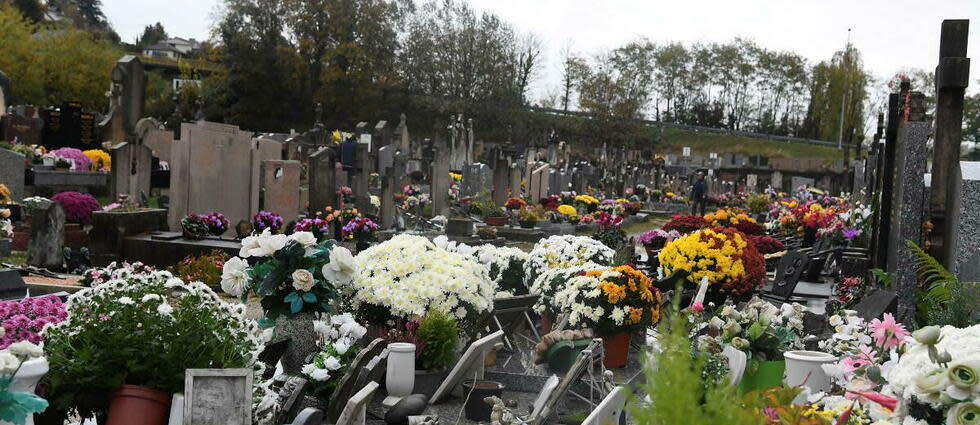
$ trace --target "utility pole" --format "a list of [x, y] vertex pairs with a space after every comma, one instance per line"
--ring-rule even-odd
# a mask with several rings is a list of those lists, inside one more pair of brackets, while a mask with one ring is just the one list
[[[848, 64], [851, 29], [848, 27], [847, 34], [847, 40], [845, 46], [842, 64], [842, 71], [844, 72], [844, 76], [842, 90], [842, 95], [839, 127], [838, 142], [838, 149], [843, 148], [843, 134], [846, 103], [848, 88]], [[848, 167], [846, 163], [844, 167]]]

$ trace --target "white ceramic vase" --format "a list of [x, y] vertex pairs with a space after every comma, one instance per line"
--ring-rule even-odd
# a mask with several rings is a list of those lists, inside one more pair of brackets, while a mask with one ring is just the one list
[[810, 393], [815, 393], [830, 390], [831, 386], [830, 377], [822, 370], [822, 365], [834, 363], [838, 361], [837, 357], [827, 353], [821, 352], [801, 350], [797, 351], [784, 352], [785, 364], [784, 384], [788, 386], [799, 386], [804, 385], [810, 389]]
[[[17, 392], [34, 393], [37, 385], [41, 379], [49, 370], [48, 362], [45, 357], [39, 357], [24, 362], [15, 376], [15, 380], [8, 391], [13, 392]], [[25, 425], [34, 425], [34, 415], [32, 414], [27, 416]], [[0, 421], [0, 425], [13, 425], [13, 423], [5, 421]]]
[[414, 389], [415, 367], [415, 345], [410, 343], [391, 343], [387, 348], [389, 352], [386, 371], [386, 389], [389, 397], [400, 398], [410, 395]]

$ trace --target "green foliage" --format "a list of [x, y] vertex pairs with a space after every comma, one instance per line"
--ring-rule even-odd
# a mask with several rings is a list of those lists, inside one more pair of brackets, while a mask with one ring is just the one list
[[874, 268], [869, 270], [876, 279], [878, 284], [886, 288], [890, 288], [895, 280], [894, 276], [879, 268]]
[[[619, 227], [612, 226], [607, 228], [597, 230], [592, 236], [592, 238], [597, 240], [613, 250], [617, 250], [623, 246], [625, 241], [626, 235], [624, 231]], [[623, 264], [618, 262], [615, 264]]]
[[913, 250], [923, 287], [917, 291], [917, 308], [919, 316], [925, 319], [926, 325], [950, 325], [958, 327], [968, 327], [980, 322], [980, 299], [977, 294], [980, 287], [976, 282], [962, 282], [931, 256], [913, 242], [907, 241], [909, 248]]
[[144, 48], [155, 44], [168, 38], [168, 34], [161, 23], [159, 21], [154, 25], [146, 25], [143, 32], [136, 40], [136, 45]]
[[228, 254], [223, 251], [218, 249], [213, 249], [210, 253], [199, 256], [194, 256], [190, 255], [185, 258], [173, 268], [172, 272], [177, 276], [185, 281], [199, 281], [213, 288], [220, 287], [223, 263], [228, 259]]
[[761, 194], [752, 194], [747, 198], [746, 203], [748, 208], [751, 213], [756, 214], [763, 213], [766, 209], [770, 202], [768, 196]]
[[634, 396], [628, 404], [636, 423], [647, 425], [711, 425], [715, 424], [738, 425], [761, 425], [766, 423], [764, 416], [757, 413], [738, 399], [735, 388], [725, 380], [717, 384], [704, 384], [702, 378], [705, 367], [705, 358], [691, 355], [691, 342], [688, 336], [688, 321], [678, 313], [678, 301], [674, 301], [674, 308], [669, 321], [671, 329], [662, 329], [661, 346], [664, 350], [655, 356], [656, 370], [646, 369], [646, 379], [642, 389], [650, 398], [649, 405]]
[[415, 333], [418, 343], [423, 347], [417, 361], [423, 370], [441, 370], [452, 364], [455, 358], [455, 351], [459, 333], [459, 329], [455, 320], [441, 313], [434, 312], [428, 314], [421, 323]]
[[66, 100], [79, 100], [87, 110], [107, 110], [108, 100], [105, 95], [111, 70], [123, 53], [119, 48], [89, 32], [70, 28], [57, 31], [45, 31], [23, 19], [15, 9], [0, 6], [0, 44], [3, 48], [3, 53], [0, 57], [0, 68], [11, 79], [14, 88], [10, 104], [60, 105]]

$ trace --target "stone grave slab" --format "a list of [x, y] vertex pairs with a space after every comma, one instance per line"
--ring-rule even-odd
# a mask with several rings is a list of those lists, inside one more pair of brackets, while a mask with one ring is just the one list
[[64, 253], [64, 238], [65, 214], [60, 204], [51, 201], [45, 206], [32, 210], [32, 217], [31, 238], [29, 242], [27, 253], [27, 264], [33, 266], [57, 271], [63, 269]]
[[115, 146], [110, 150], [111, 160], [113, 166], [110, 173], [110, 190], [113, 200], [118, 199], [119, 195], [128, 195], [130, 199], [140, 199], [141, 194], [149, 196], [150, 190], [150, 181], [152, 169], [152, 150], [148, 147], [143, 145], [127, 143], [124, 142]]
[[613, 389], [587, 417], [582, 423], [582, 425], [598, 425], [617, 424], [621, 423], [620, 419], [624, 413], [625, 405], [627, 399], [626, 390], [622, 386], [618, 386]]
[[366, 408], [379, 386], [378, 382], [370, 382], [348, 399], [343, 410], [337, 420], [335, 425], [364, 425], [366, 418]]
[[[957, 195], [954, 199], [955, 207], [952, 213], [954, 217], [950, 222], [955, 234], [952, 250], [953, 258], [951, 271], [963, 281], [972, 282], [980, 281], [980, 209], [975, 207], [980, 204], [980, 162], [960, 161], [961, 177], [958, 184]], [[958, 176], [951, 176], [954, 180]]]
[[27, 294], [27, 286], [17, 270], [7, 269], [0, 269], [0, 299], [8, 300], [24, 298]]
[[286, 222], [294, 220], [297, 216], [299, 200], [300, 170], [301, 166], [299, 161], [289, 160], [263, 160], [261, 164], [261, 210], [272, 211], [282, 216]]

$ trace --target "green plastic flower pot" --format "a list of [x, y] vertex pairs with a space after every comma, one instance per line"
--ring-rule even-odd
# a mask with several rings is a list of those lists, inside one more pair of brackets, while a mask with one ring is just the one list
[[765, 361], [753, 362], [757, 366], [748, 365], [739, 386], [739, 393], [742, 394], [753, 391], [763, 390], [775, 387], [781, 386], [785, 369], [785, 361], [782, 360], [778, 361]]

